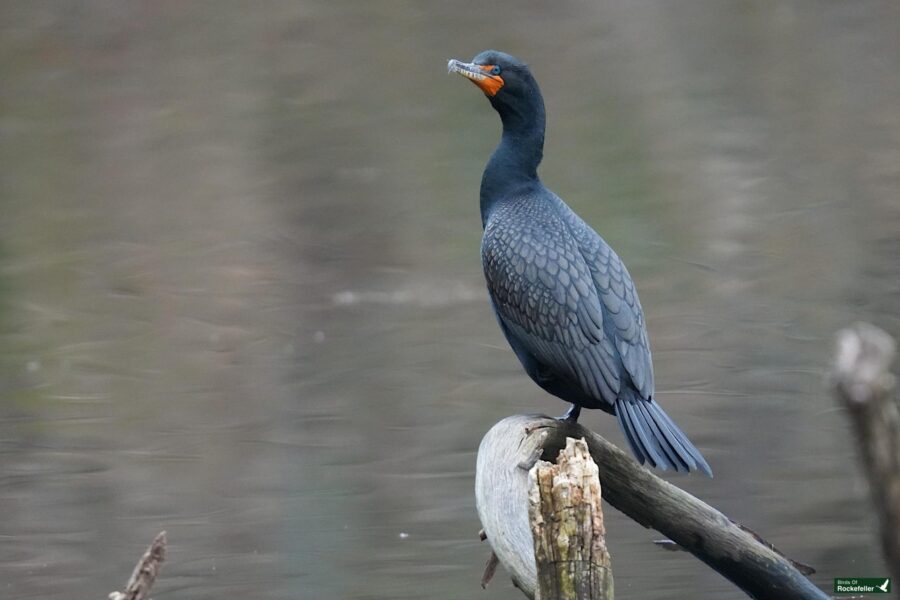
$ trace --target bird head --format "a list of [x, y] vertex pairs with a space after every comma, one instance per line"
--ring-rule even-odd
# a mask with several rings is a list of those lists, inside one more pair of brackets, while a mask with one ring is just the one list
[[469, 64], [452, 58], [448, 63], [448, 72], [457, 73], [468, 79], [483, 91], [505, 123], [508, 117], [516, 121], [522, 118], [537, 121], [538, 115], [543, 126], [543, 102], [539, 88], [527, 65], [515, 57], [499, 51], [488, 50], [478, 54]]

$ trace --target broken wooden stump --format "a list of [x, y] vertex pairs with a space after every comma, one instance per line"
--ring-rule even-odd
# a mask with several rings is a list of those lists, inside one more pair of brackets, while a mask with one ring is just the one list
[[560, 452], [556, 464], [539, 460], [529, 472], [529, 511], [530, 525], [533, 536], [537, 575], [537, 597], [541, 600], [613, 600], [613, 581], [609, 554], [606, 548], [598, 467], [590, 456], [586, 441], [568, 438], [564, 449]]

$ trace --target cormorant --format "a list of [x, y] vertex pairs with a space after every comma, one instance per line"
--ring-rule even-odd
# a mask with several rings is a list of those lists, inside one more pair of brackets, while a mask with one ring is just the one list
[[450, 59], [447, 69], [466, 77], [481, 89], [500, 116], [503, 128], [501, 140], [484, 170], [480, 192], [480, 209], [484, 232], [481, 247], [482, 261], [492, 307], [503, 333], [528, 375], [543, 389], [573, 405], [563, 418], [576, 421], [582, 408], [598, 408], [615, 416], [639, 463], [679, 471], [700, 470], [712, 477], [707, 461], [654, 400], [654, 380], [650, 349], [641, 306], [632, 280], [622, 261], [603, 239], [540, 180], [536, 172], [544, 151], [545, 111], [541, 92], [527, 65], [506, 53], [489, 50], [478, 54], [470, 64]]

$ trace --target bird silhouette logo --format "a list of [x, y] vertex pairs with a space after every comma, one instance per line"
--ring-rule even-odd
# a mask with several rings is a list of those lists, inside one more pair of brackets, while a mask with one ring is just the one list
[[889, 590], [890, 583], [890, 579], [886, 579], [882, 585], [880, 586], [875, 586], [880, 590], [886, 594]]

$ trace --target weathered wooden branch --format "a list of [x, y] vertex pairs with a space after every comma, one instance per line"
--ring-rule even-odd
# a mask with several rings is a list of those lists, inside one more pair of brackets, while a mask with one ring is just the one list
[[538, 583], [536, 596], [542, 600], [613, 600], [613, 581], [609, 554], [606, 547], [598, 469], [591, 457], [585, 441], [568, 438], [564, 449], [560, 451], [556, 465], [542, 460], [533, 466], [529, 474], [529, 516], [534, 545]]
[[138, 562], [127, 584], [124, 592], [113, 592], [109, 594], [109, 600], [148, 600], [151, 588], [158, 574], [165, 559], [165, 551], [167, 542], [165, 530], [157, 535], [147, 550]]
[[480, 519], [492, 549], [517, 586], [530, 598], [534, 598], [537, 580], [533, 543], [528, 518], [528, 472], [537, 456], [551, 461], [564, 446], [567, 438], [584, 438], [597, 465], [604, 498], [613, 506], [646, 527], [655, 529], [700, 559], [753, 597], [762, 600], [799, 600], [828, 598], [781, 555], [717, 510], [677, 487], [668, 483], [641, 466], [611, 443], [581, 426], [539, 415], [516, 415], [500, 421], [483, 438], [478, 452], [476, 474], [476, 503]]
[[862, 323], [838, 333], [838, 345], [832, 373], [832, 379], [836, 394], [850, 416], [874, 503], [880, 519], [880, 536], [883, 553], [893, 576], [900, 580], [900, 410], [894, 395], [895, 379], [889, 371], [895, 355], [895, 341], [885, 332], [871, 325]]

